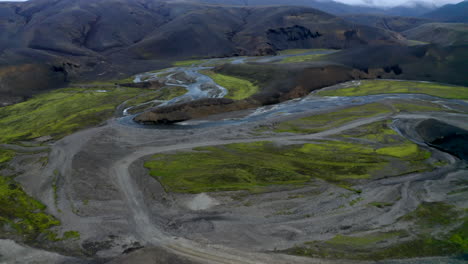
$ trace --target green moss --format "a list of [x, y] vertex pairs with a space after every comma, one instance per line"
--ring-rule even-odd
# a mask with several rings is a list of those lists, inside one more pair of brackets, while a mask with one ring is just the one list
[[448, 195], [454, 195], [463, 193], [468, 192], [468, 187], [463, 187], [465, 188], [460, 188], [449, 192]]
[[369, 204], [369, 205], [374, 206], [379, 208], [383, 208], [393, 206], [393, 203], [383, 202], [372, 202], [370, 203]]
[[448, 110], [437, 104], [433, 103], [420, 101], [421, 102], [416, 103], [404, 102], [396, 102], [392, 103], [392, 106], [399, 112], [433, 112], [448, 111]]
[[363, 254], [357, 258], [361, 259], [380, 260], [384, 259], [411, 258], [422, 257], [435, 256], [444, 256], [449, 255], [460, 254], [464, 252], [459, 245], [450, 241], [445, 240], [441, 240], [429, 237], [421, 237], [421, 238], [414, 240], [398, 244], [373, 252], [370, 254]]
[[161, 100], [163, 101], [170, 100], [183, 95], [187, 93], [187, 89], [183, 87], [179, 86], [168, 86], [160, 89], [154, 92], [142, 94], [125, 102], [127, 107], [134, 106], [147, 102], [155, 100]]
[[324, 114], [316, 114], [308, 117], [296, 119], [280, 123], [276, 127], [274, 131], [279, 133], [283, 132], [294, 133], [316, 133], [327, 130], [331, 128], [338, 127], [345, 124], [359, 119], [366, 118], [388, 113], [391, 113], [391, 109], [385, 105], [377, 103], [368, 104], [359, 106], [355, 106]]
[[443, 98], [456, 99], [468, 99], [468, 88], [466, 87], [446, 85], [434, 83], [417, 82], [407, 81], [377, 80], [367, 80], [362, 82], [359, 86], [344, 88], [333, 90], [326, 90], [320, 91], [316, 94], [323, 96], [360, 96], [378, 94], [406, 93], [419, 94], [426, 94]]
[[450, 235], [449, 242], [456, 245], [460, 248], [461, 252], [465, 254], [468, 254], [468, 217], [465, 217], [463, 223], [456, 229], [450, 233]]
[[331, 239], [325, 242], [332, 245], [350, 246], [357, 247], [362, 247], [371, 246], [379, 242], [398, 237], [403, 233], [400, 232], [390, 232], [386, 233], [378, 233], [372, 234], [365, 236], [353, 236], [337, 235]]
[[201, 73], [205, 74], [211, 78], [219, 85], [227, 89], [228, 91], [226, 98], [228, 98], [236, 100], [240, 100], [248, 98], [259, 91], [259, 87], [255, 85], [251, 82], [247, 80], [232, 76], [216, 73], [212, 71], [202, 71]]
[[0, 148], [0, 163], [8, 162], [9, 161], [15, 156], [15, 152], [13, 150], [5, 149]]
[[[362, 190], [356, 189], [349, 185], [349, 184], [343, 183], [338, 184], [336, 185], [344, 189], [354, 192], [356, 194], [361, 194], [362, 192]], [[334, 193], [329, 194], [331, 195]]]
[[358, 203], [364, 199], [361, 197], [358, 198], [353, 200], [349, 202], [349, 205], [352, 206], [356, 205]]
[[15, 182], [12, 178], [0, 176], [0, 230], [6, 232], [11, 228], [16, 232], [24, 236], [28, 240], [35, 240], [40, 234], [52, 234], [51, 228], [60, 224], [60, 222], [52, 216], [45, 213], [46, 206], [27, 195], [19, 184]]
[[123, 79], [121, 79], [113, 82], [120, 85], [125, 84], [129, 84], [134, 83], [132, 82], [136, 79], [135, 78], [134, 76], [130, 76], [130, 77]]
[[323, 258], [340, 259], [365, 260], [373, 260], [375, 261], [389, 259], [398, 259], [422, 257], [456, 255], [466, 253], [466, 240], [459, 234], [453, 236], [449, 239], [436, 239], [428, 236], [424, 236], [408, 241], [393, 244], [383, 247], [376, 246], [376, 244], [397, 238], [405, 235], [405, 232], [390, 232], [358, 237], [354, 236], [343, 236], [339, 235], [326, 242], [320, 242], [316, 241], [307, 243], [303, 246], [299, 246], [286, 250], [286, 253], [303, 256]]
[[201, 64], [207, 61], [205, 60], [185, 60], [183, 61], [177, 61], [173, 62], [173, 66], [180, 67], [192, 66], [196, 66]]
[[280, 184], [303, 184], [309, 182], [313, 178], [320, 178], [339, 185], [350, 187], [350, 181], [358, 179], [366, 179], [386, 166], [390, 160], [398, 162], [395, 158], [377, 154], [372, 147], [352, 143], [333, 141], [321, 141], [313, 144], [294, 145], [285, 147], [280, 147], [268, 142], [260, 142], [198, 148], [193, 152], [185, 152], [174, 154], [160, 154], [153, 156], [152, 160], [145, 163], [145, 167], [150, 168], [150, 174], [158, 179], [168, 191], [193, 193], [217, 191], [240, 190], [254, 190], [259, 187]]
[[278, 52], [280, 56], [281, 55], [297, 55], [310, 52], [319, 51], [334, 51], [336, 50], [324, 49], [288, 49], [286, 50], [282, 50]]
[[293, 211], [285, 210], [281, 210], [283, 211], [278, 211], [274, 214], [277, 215], [293, 215], [294, 213]]
[[415, 40], [407, 40], [407, 45], [409, 46], [413, 46], [426, 45], [431, 43]]
[[328, 54], [310, 54], [308, 55], [303, 55], [288, 57], [283, 59], [280, 63], [300, 63], [304, 62], [315, 61], [319, 60], [324, 56]]
[[[287, 253], [297, 255], [323, 258], [342, 259], [365, 260], [376, 260], [411, 258], [437, 256], [448, 256], [468, 254], [468, 217], [464, 217], [460, 218], [462, 211], [458, 210], [453, 206], [440, 202], [433, 202], [431, 203], [423, 203], [413, 212], [403, 217], [402, 220], [414, 221], [418, 229], [413, 230], [411, 240], [409, 236], [404, 232], [377, 233], [364, 236], [350, 236], [338, 235], [327, 241], [314, 241], [286, 250]], [[437, 237], [433, 237], [429, 235], [435, 227], [440, 227]], [[378, 206], [383, 203], [377, 203]]]
[[387, 145], [403, 144], [409, 142], [405, 138], [401, 137], [398, 133], [389, 127], [391, 121], [385, 120], [384, 121], [380, 121], [365, 125], [345, 131], [342, 136], [346, 138], [356, 138], [368, 140], [377, 143]]
[[68, 231], [63, 234], [63, 239], [67, 240], [68, 239], [72, 239], [79, 240], [80, 238], [80, 233], [77, 231]]
[[382, 155], [386, 155], [408, 160], [409, 161], [415, 162], [428, 159], [431, 155], [430, 152], [422, 149], [417, 145], [410, 141], [402, 137], [396, 132], [389, 127], [390, 121], [379, 121], [346, 131], [343, 136], [348, 138], [350, 137], [364, 139], [372, 141], [381, 145], [387, 145], [376, 149], [376, 153]]
[[419, 226], [424, 227], [444, 226], [449, 225], [456, 221], [460, 214], [456, 211], [454, 206], [441, 202], [424, 202], [420, 204], [416, 210], [400, 218], [407, 221], [415, 221]]
[[91, 89], [67, 88], [39, 95], [25, 102], [6, 107], [0, 108], [0, 143], [11, 142], [22, 140], [28, 140], [43, 136], [50, 135], [57, 139], [83, 128], [92, 126], [98, 124], [112, 116], [116, 107], [122, 102], [135, 96], [145, 91], [141, 89], [122, 88], [108, 89], [108, 92], [101, 92]]
[[413, 144], [407, 144], [403, 145], [395, 146], [381, 148], [375, 151], [378, 152], [376, 153], [383, 155], [387, 155], [402, 158], [415, 155], [419, 153], [419, 148], [417, 145]]

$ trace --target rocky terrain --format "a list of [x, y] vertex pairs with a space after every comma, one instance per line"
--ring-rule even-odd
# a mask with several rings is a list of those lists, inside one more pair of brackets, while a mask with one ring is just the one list
[[[144, 263], [156, 257], [160, 263], [324, 263], [354, 262], [400, 259], [398, 263], [428, 263], [444, 261], [459, 263], [466, 232], [465, 199], [466, 150], [464, 146], [468, 132], [466, 121], [468, 90], [464, 87], [400, 81], [353, 81], [318, 90], [302, 99], [285, 100], [278, 104], [258, 108], [242, 107], [243, 111], [223, 113], [226, 104], [243, 104], [249, 100], [221, 99], [231, 93], [247, 92], [235, 90], [224, 80], [215, 86], [212, 81], [249, 65], [244, 63], [258, 58], [245, 58], [243, 63], [228, 58], [224, 60], [207, 60], [152, 73], [144, 73], [134, 77], [134, 82], [157, 82], [171, 89], [171, 82], [187, 90], [182, 95], [150, 95], [162, 89], [160, 85], [151, 90], [111, 90], [120, 88], [77, 88], [68, 91], [78, 95], [120, 93], [122, 104], [115, 116], [99, 126], [75, 132], [58, 132], [75, 123], [73, 119], [50, 131], [36, 129], [32, 136], [2, 132], [3, 151], [2, 175], [16, 175], [14, 180], [22, 185], [26, 193], [48, 206], [43, 212], [61, 220], [59, 225], [52, 221], [38, 233], [25, 233], [32, 239], [16, 237], [14, 232], [3, 229], [2, 237], [18, 241], [2, 240], [1, 261], [23, 263], [33, 259], [40, 263]], [[178, 118], [186, 121], [173, 126], [141, 125], [132, 121], [135, 115], [126, 114], [126, 109], [148, 104], [149, 100], [160, 102], [154, 112], [167, 111], [172, 115], [192, 113], [187, 107], [205, 107], [203, 101], [217, 100], [213, 108], [199, 109], [193, 116]], [[219, 67], [212, 80], [203, 74], [211, 67]], [[17, 123], [4, 117], [0, 120], [7, 128]], [[29, 102], [43, 112], [39, 98]], [[402, 92], [403, 87], [407, 94], [386, 95], [381, 93]], [[189, 98], [203, 100], [180, 105]], [[27, 131], [25, 126], [14, 131]], [[346, 97], [354, 93], [361, 97]], [[18, 252], [25, 252], [18, 260]]]
[[[357, 15], [335, 16], [349, 13], [357, 7], [331, 2], [307, 2], [310, 7], [335, 9], [334, 15], [304, 6], [302, 1], [293, 1], [290, 6], [281, 6], [281, 0], [266, 6], [263, 0], [231, 1], [229, 6], [213, 0], [193, 1], [111, 0], [34, 0], [20, 3], [0, 2], [0, 263], [112, 264], [127, 263], [247, 263], [390, 263], [407, 264], [466, 263], [468, 251], [468, 148], [468, 47], [464, 40], [464, 23], [434, 23], [425, 19], [361, 14], [382, 9], [368, 7]], [[385, 14], [416, 12], [417, 6], [386, 9]]]
[[[106, 0], [97, 2], [88, 0], [35, 0], [21, 3], [0, 3], [0, 65], [4, 70], [0, 71], [0, 94], [7, 96], [23, 96], [18, 90], [27, 89], [30, 94], [38, 90], [62, 87], [72, 81], [87, 79], [125, 78], [132, 74], [169, 66], [171, 61], [196, 57], [200, 58], [241, 55], [262, 55], [275, 54], [278, 50], [296, 48], [345, 48], [377, 43], [401, 43], [400, 35], [371, 27], [353, 25], [337, 17], [311, 8], [295, 7], [251, 7], [208, 5], [187, 2], [142, 0]], [[10, 81], [21, 71], [26, 76], [42, 72], [35, 83], [29, 78], [24, 78], [27, 85]], [[62, 80], [58, 82], [50, 77], [58, 74]]]
[[426, 14], [424, 14], [424, 17], [442, 22], [456, 22], [467, 23], [468, 21], [467, 17], [465, 15], [468, 9], [468, 1], [464, 1], [457, 4], [449, 4], [441, 7]]
[[462, 45], [468, 43], [468, 24], [460, 23], [429, 23], [407, 30], [401, 33], [409, 39], [416, 40], [427, 43], [433, 43], [445, 46]]

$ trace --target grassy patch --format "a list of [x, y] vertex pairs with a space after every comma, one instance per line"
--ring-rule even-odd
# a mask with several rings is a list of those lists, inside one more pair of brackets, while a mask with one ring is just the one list
[[409, 46], [413, 46], [426, 45], [430, 44], [429, 42], [425, 42], [416, 40], [407, 40], [407, 45]]
[[383, 202], [372, 202], [370, 203], [369, 204], [369, 205], [374, 206], [378, 208], [383, 208], [393, 206], [393, 203]]
[[466, 254], [468, 249], [467, 245], [466, 234], [467, 227], [466, 223], [462, 226], [443, 239], [438, 239], [427, 236], [421, 236], [415, 239], [386, 246], [378, 246], [379, 243], [384, 243], [388, 240], [392, 240], [405, 235], [405, 232], [399, 232], [381, 233], [364, 236], [345, 236], [339, 235], [325, 242], [314, 241], [286, 250], [286, 253], [303, 256], [322, 258], [364, 260], [373, 260], [375, 261], [389, 259], [398, 259], [422, 257], [439, 256]]
[[340, 126], [355, 120], [366, 118], [388, 113], [391, 113], [391, 109], [385, 105], [377, 103], [368, 104], [359, 106], [354, 106], [333, 112], [322, 114], [318, 114], [307, 117], [301, 118], [280, 123], [274, 131], [279, 133], [283, 132], [296, 133], [317, 133], [331, 128]]
[[205, 60], [186, 60], [182, 61], [177, 61], [173, 62], [173, 66], [179, 67], [196, 66], [201, 64], [207, 61]]
[[345, 131], [343, 134], [344, 137], [349, 137], [369, 140], [381, 144], [388, 145], [401, 144], [409, 142], [404, 138], [400, 136], [397, 132], [389, 128], [390, 121], [384, 120], [386, 121], [380, 121], [365, 125], [352, 129]]
[[297, 55], [305, 53], [312, 52], [317, 51], [315, 52], [324, 51], [334, 51], [336, 50], [324, 49], [289, 49], [285, 50], [278, 51], [279, 55]]
[[431, 153], [428, 151], [421, 148], [417, 145], [403, 137], [389, 127], [390, 121], [384, 120], [365, 125], [345, 131], [342, 136], [346, 138], [364, 139], [372, 142], [369, 143], [375, 145], [376, 152], [377, 154], [389, 156], [401, 159], [407, 161], [406, 168], [406, 173], [427, 170], [433, 166], [428, 164], [421, 162], [431, 157]]
[[323, 56], [324, 56], [328, 54], [309, 54], [307, 55], [302, 55], [289, 57], [285, 58], [278, 63], [297, 63], [320, 60]]
[[358, 198], [353, 200], [349, 202], [349, 205], [352, 206], [356, 205], [358, 203], [364, 199], [361, 197]]
[[393, 146], [388, 147], [384, 147], [376, 150], [377, 153], [383, 155], [387, 155], [402, 158], [415, 155], [419, 153], [419, 148], [417, 145], [413, 144], [407, 144], [403, 145]]
[[456, 211], [454, 206], [441, 202], [423, 202], [416, 210], [402, 217], [401, 219], [409, 221], [415, 221], [419, 226], [424, 227], [445, 226], [451, 224], [459, 218], [459, 213]]
[[187, 89], [183, 87], [179, 86], [168, 86], [160, 89], [154, 92], [143, 94], [135, 98], [129, 99], [131, 100], [126, 101], [126, 105], [127, 107], [132, 106], [136, 106], [143, 103], [148, 102], [155, 100], [161, 100], [163, 101], [170, 100], [183, 95], [187, 93]]
[[434, 83], [429, 83], [406, 81], [380, 80], [365, 80], [358, 86], [338, 89], [334, 90], [326, 90], [320, 91], [316, 94], [323, 96], [360, 96], [380, 94], [404, 93], [419, 94], [425, 94], [443, 98], [456, 99], [468, 99], [468, 88], [466, 87], [446, 85]]
[[80, 233], [77, 231], [68, 231], [63, 234], [63, 239], [80, 239]]
[[222, 86], [228, 90], [228, 93], [226, 97], [232, 99], [236, 100], [240, 100], [248, 98], [254, 94], [259, 91], [259, 87], [255, 85], [251, 82], [247, 80], [236, 77], [226, 75], [213, 72], [214, 71], [202, 71], [202, 73], [208, 76], [214, 80], [218, 85]]
[[389, 232], [387, 233], [378, 233], [372, 234], [365, 236], [353, 236], [337, 235], [331, 239], [325, 242], [332, 245], [340, 245], [358, 247], [362, 247], [371, 246], [377, 243], [390, 239], [395, 238], [401, 235], [401, 232]]
[[108, 92], [102, 92], [92, 89], [66, 88], [39, 95], [25, 102], [6, 107], [0, 108], [0, 143], [12, 142], [20, 140], [28, 140], [43, 136], [50, 135], [57, 139], [83, 128], [92, 126], [98, 124], [112, 116], [116, 107], [122, 102], [135, 96], [143, 92], [145, 90], [132, 88], [120, 88], [108, 89]]
[[398, 162], [396, 158], [386, 155], [379, 155], [372, 147], [360, 144], [332, 141], [321, 141], [315, 144], [293, 145], [285, 147], [277, 146], [269, 142], [260, 142], [198, 148], [193, 152], [184, 152], [173, 154], [158, 154], [152, 157], [152, 160], [145, 163], [145, 167], [150, 169], [150, 174], [158, 179], [168, 191], [192, 193], [219, 191], [246, 190], [254, 190], [259, 187], [278, 184], [303, 184], [308, 182], [313, 178], [321, 178], [332, 183], [349, 187], [352, 180], [368, 178], [377, 173], [391, 161]]
[[39, 235], [44, 234], [50, 235], [52, 237], [56, 235], [49, 229], [60, 224], [60, 222], [52, 216], [45, 213], [46, 207], [41, 203], [28, 196], [23, 190], [22, 187], [11, 178], [0, 176], [0, 228], [7, 232], [8, 228], [9, 227], [25, 237], [28, 240], [35, 240]]
[[15, 152], [13, 150], [5, 149], [0, 148], [0, 163], [8, 162], [9, 161], [15, 156]]
[[426, 102], [419, 101], [418, 103], [404, 102], [393, 102], [392, 105], [398, 113], [399, 112], [433, 112], [448, 111], [448, 110], [437, 104]]

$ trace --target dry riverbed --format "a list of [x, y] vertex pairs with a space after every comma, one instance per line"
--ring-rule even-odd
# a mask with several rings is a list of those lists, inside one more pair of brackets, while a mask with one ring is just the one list
[[[84, 89], [67, 89], [32, 99], [33, 104], [20, 104], [0, 112], [6, 133], [0, 139], [0, 149], [1, 197], [14, 197], [2, 213], [11, 217], [0, 220], [7, 228], [2, 229], [0, 243], [0, 263], [145, 263], [157, 256], [159, 263], [344, 263], [385, 261], [400, 263], [463, 263], [461, 255], [467, 251], [467, 170], [466, 150], [462, 147], [468, 136], [468, 105], [463, 94], [446, 92], [445, 86], [431, 85], [431, 95], [398, 94], [380, 95], [393, 82], [379, 81], [378, 92], [355, 97], [353, 93], [362, 91], [360, 82], [347, 83], [322, 90], [325, 95], [339, 95], [343, 97], [322, 97], [314, 95], [276, 105], [217, 115], [168, 126], [146, 126], [133, 123], [131, 113], [145, 108], [200, 98], [225, 96], [229, 91], [198, 71], [205, 67], [194, 66], [182, 70], [184, 76], [175, 68], [160, 72], [138, 75], [137, 79], [164, 79], [166, 90], [151, 91], [117, 87], [106, 92]], [[72, 105], [81, 113], [59, 126], [45, 114], [67, 103], [60, 100], [72, 96], [83, 103]], [[233, 85], [244, 81], [226, 76], [217, 76], [222, 82]], [[10, 114], [27, 111], [27, 119], [35, 122], [19, 122], [20, 118]], [[407, 89], [408, 83], [399, 82], [392, 93]], [[102, 123], [114, 111], [119, 111], [115, 117]], [[213, 92], [200, 88], [208, 82]], [[424, 88], [425, 83], [418, 83], [417, 92]], [[441, 133], [430, 131], [436, 125]], [[90, 106], [82, 110], [85, 101]], [[82, 118], [91, 113], [92, 119]]]

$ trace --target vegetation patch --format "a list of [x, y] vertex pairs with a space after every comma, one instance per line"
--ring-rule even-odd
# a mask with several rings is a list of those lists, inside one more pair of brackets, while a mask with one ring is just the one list
[[392, 111], [388, 106], [377, 103], [368, 104], [359, 106], [355, 106], [332, 112], [321, 114], [316, 114], [311, 116], [283, 122], [276, 126], [274, 131], [279, 133], [283, 132], [294, 133], [316, 133], [327, 130], [331, 128], [340, 126], [355, 120], [371, 117], [392, 112]]
[[449, 225], [456, 221], [460, 217], [459, 213], [454, 206], [441, 202], [424, 202], [420, 204], [416, 210], [402, 217], [401, 219], [409, 221], [415, 221], [419, 226], [424, 227], [444, 226]]
[[[136, 106], [142, 105], [141, 107], [136, 107], [128, 111], [132, 114], [144, 111], [154, 106], [155, 105], [148, 102], [157, 100], [161, 101], [165, 101], [170, 100], [183, 95], [187, 93], [186, 87], [176, 86], [166, 86], [154, 92], [143, 94], [129, 100], [125, 103], [127, 107]], [[140, 104], [148, 103], [148, 104], [143, 105]]]
[[454, 99], [468, 99], [468, 88], [466, 87], [447, 85], [434, 83], [390, 80], [366, 80], [364, 81], [360, 81], [360, 85], [353, 87], [344, 88], [332, 90], [323, 90], [318, 92], [317, 94], [323, 96], [360, 96], [380, 94], [409, 93], [412, 94], [425, 94], [443, 98]]
[[369, 205], [374, 206], [378, 208], [383, 208], [393, 206], [393, 203], [383, 202], [372, 202], [370, 203], [369, 204]]
[[355, 247], [362, 247], [371, 246], [379, 242], [380, 242], [401, 236], [403, 232], [389, 232], [385, 233], [378, 233], [372, 234], [365, 236], [353, 236], [337, 235], [331, 239], [325, 242], [332, 245], [352, 246]]
[[80, 239], [80, 233], [77, 231], [65, 231], [63, 235], [63, 239], [72, 239], [76, 240]]
[[285, 50], [282, 50], [277, 53], [280, 55], [297, 55], [306, 53], [311, 52], [318, 52], [322, 51], [323, 52], [331, 51], [335, 51], [337, 50], [325, 49], [289, 49]]
[[419, 101], [418, 103], [404, 102], [392, 102], [392, 106], [394, 107], [397, 112], [432, 112], [451, 111], [435, 103]]
[[430, 152], [419, 147], [419, 146], [403, 137], [389, 127], [391, 121], [385, 120], [365, 125], [345, 131], [342, 135], [345, 138], [363, 139], [375, 146], [377, 154], [395, 157], [406, 161], [406, 173], [408, 173], [427, 170], [432, 168], [435, 164], [431, 165], [423, 162], [432, 156]]
[[109, 118], [114, 114], [115, 109], [120, 103], [141, 93], [146, 90], [131, 88], [117, 88], [109, 89], [105, 92], [93, 89], [77, 88], [66, 88], [43, 94], [36, 96], [31, 99], [21, 103], [6, 107], [0, 108], [0, 143], [5, 143], [23, 140], [29, 140], [40, 137], [50, 135], [56, 139], [60, 138], [83, 128], [96, 125]]
[[289, 57], [285, 58], [278, 63], [299, 63], [304, 62], [315, 61], [319, 60], [324, 56], [328, 54], [309, 54], [307, 55], [302, 55]]
[[217, 84], [227, 89], [228, 91], [226, 98], [228, 98], [236, 100], [240, 100], [248, 98], [259, 91], [259, 87], [255, 85], [251, 82], [247, 80], [232, 76], [216, 73], [212, 71], [202, 71], [201, 73], [206, 75], [213, 79]]
[[341, 186], [350, 186], [354, 180], [368, 178], [378, 173], [391, 162], [396, 163], [406, 161], [387, 155], [379, 155], [372, 146], [336, 141], [320, 141], [314, 144], [278, 146], [270, 142], [260, 142], [196, 148], [195, 151], [172, 154], [157, 154], [149, 161], [145, 163], [145, 167], [149, 169], [152, 176], [158, 179], [167, 190], [173, 192], [192, 193], [241, 190], [254, 190], [259, 187], [280, 184], [288, 184], [299, 185], [307, 183], [313, 178], [319, 178]]
[[173, 66], [180, 67], [196, 66], [206, 62], [206, 60], [185, 60], [181, 61], [177, 61], [173, 62]]
[[0, 164], [3, 163], [10, 161], [15, 155], [15, 151], [7, 149], [0, 148]]
[[27, 195], [19, 184], [9, 177], [0, 176], [0, 229], [7, 233], [10, 232], [6, 230], [13, 230], [26, 238], [26, 240], [35, 240], [39, 235], [44, 234], [48, 237], [55, 237], [55, 234], [49, 229], [60, 224], [60, 222], [52, 216], [45, 213], [46, 206]]
[[[364, 260], [375, 260], [413, 258], [419, 257], [442, 256], [464, 254], [468, 253], [468, 221], [465, 220], [461, 226], [438, 239], [427, 235], [421, 235], [411, 240], [405, 232], [398, 232], [380, 233], [363, 236], [350, 236], [338, 235], [327, 241], [316, 241], [308, 242], [301, 246], [297, 246], [290, 249], [285, 250], [286, 253], [303, 256], [322, 258]], [[396, 242], [401, 239], [406, 240], [402, 242]]]
[[377, 143], [387, 145], [401, 144], [405, 143], [409, 143], [409, 141], [402, 137], [395, 131], [389, 128], [391, 121], [386, 120], [380, 121], [365, 125], [345, 131], [342, 136], [349, 138], [355, 138], [368, 140]]

